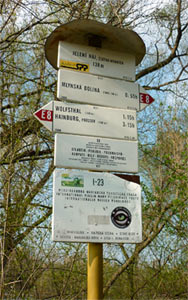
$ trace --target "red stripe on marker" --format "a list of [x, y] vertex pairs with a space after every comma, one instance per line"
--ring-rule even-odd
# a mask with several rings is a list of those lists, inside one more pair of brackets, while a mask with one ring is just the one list
[[39, 118], [39, 119], [43, 121], [47, 121], [52, 122], [53, 120], [53, 112], [52, 110], [48, 110], [42, 109], [38, 111], [34, 114]]
[[148, 105], [152, 103], [153, 101], [154, 103], [154, 99], [148, 94], [142, 93], [138, 94], [140, 95], [140, 103], [148, 104]]

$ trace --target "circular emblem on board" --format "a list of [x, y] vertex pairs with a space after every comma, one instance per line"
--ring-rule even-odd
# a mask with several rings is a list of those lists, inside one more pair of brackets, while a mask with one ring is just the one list
[[129, 210], [127, 208], [123, 207], [117, 207], [112, 211], [111, 216], [111, 220], [114, 225], [119, 228], [123, 229], [129, 226], [131, 222], [131, 214]]

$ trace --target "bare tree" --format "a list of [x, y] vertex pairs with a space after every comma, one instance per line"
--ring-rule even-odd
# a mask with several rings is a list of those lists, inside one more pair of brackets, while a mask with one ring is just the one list
[[[9, 263], [22, 243], [27, 240], [29, 245], [29, 238], [38, 226], [49, 228], [49, 217], [51, 213], [51, 176], [53, 169], [53, 136], [43, 128], [33, 117], [33, 113], [43, 105], [56, 98], [56, 73], [47, 63], [44, 56], [44, 44], [47, 37], [57, 26], [75, 19], [93, 19], [119, 27], [133, 29], [142, 37], [146, 44], [147, 52], [145, 58], [137, 70], [137, 80], [154, 95], [157, 110], [161, 107], [158, 103], [176, 98], [179, 102], [187, 99], [187, 93], [185, 88], [187, 84], [187, 47], [186, 43], [188, 22], [186, 17], [188, 10], [188, 4], [186, 0], [171, 1], [167, 3], [163, 1], [155, 1], [151, 4], [144, 1], [130, 0], [106, 1], [98, 0], [82, 1], [42, 0], [31, 1], [23, 0], [1, 0], [0, 6], [1, 16], [1, 38], [0, 42], [1, 60], [0, 114], [1, 126], [0, 134], [1, 138], [0, 162], [1, 170], [0, 222], [1, 276], [0, 280], [1, 300], [5, 297], [16, 278], [10, 278], [10, 272]], [[152, 120], [152, 129], [156, 129], [155, 123], [159, 122], [160, 116], [151, 117], [152, 109], [142, 114], [139, 121], [139, 132], [143, 139], [141, 145], [142, 175], [147, 177], [147, 183], [143, 184], [144, 201], [143, 205], [144, 237], [143, 242], [130, 249], [125, 245], [118, 246], [124, 261], [122, 265], [111, 276], [105, 284], [104, 293], [105, 295], [123, 272], [131, 268], [142, 252], [169, 226], [177, 230], [184, 227], [184, 210], [187, 191], [187, 168], [185, 152], [186, 139], [185, 134], [180, 131], [174, 131], [173, 126], [168, 128], [169, 118], [165, 124], [164, 121], [161, 128], [157, 127], [157, 140], [154, 132], [146, 142], [146, 138], [149, 120]], [[22, 285], [26, 291], [27, 285], [22, 277]], [[152, 139], [157, 143], [150, 148]], [[183, 101], [179, 109], [184, 109]], [[177, 140], [179, 149], [176, 144], [171, 142]], [[19, 296], [23, 295], [22, 291]]]

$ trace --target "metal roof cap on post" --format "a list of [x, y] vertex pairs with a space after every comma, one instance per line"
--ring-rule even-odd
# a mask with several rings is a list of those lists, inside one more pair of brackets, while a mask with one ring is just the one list
[[108, 24], [104, 24], [97, 21], [84, 19], [82, 20], [76, 20], [62, 25], [56, 28], [48, 37], [45, 44], [45, 54], [47, 59], [52, 66], [57, 70], [58, 41], [64, 41], [88, 46], [101, 47], [102, 49], [106, 49], [118, 52], [123, 52], [131, 54], [135, 56], [136, 64], [137, 65], [141, 62], [146, 52], [145, 45], [143, 41], [136, 32], [128, 29], [118, 28]]

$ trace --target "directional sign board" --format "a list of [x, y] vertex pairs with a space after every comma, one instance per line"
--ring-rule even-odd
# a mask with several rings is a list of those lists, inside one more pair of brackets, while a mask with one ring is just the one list
[[151, 104], [154, 100], [149, 94], [146, 94], [145, 90], [136, 83], [115, 79], [93, 75], [74, 72], [63, 69], [58, 69], [58, 77], [57, 96], [60, 100], [64, 100], [97, 105], [127, 109], [131, 109], [139, 111], [143, 109], [147, 106]]
[[80, 136], [63, 134], [55, 134], [55, 142], [54, 165], [60, 167], [78, 169], [94, 170], [103, 171], [129, 172], [134, 173], [138, 172], [138, 141], [113, 140], [115, 139], [100, 138], [84, 136]]
[[128, 181], [109, 173], [81, 171], [77, 170], [71, 170], [57, 169], [54, 171], [53, 200], [52, 228], [52, 239], [55, 241], [80, 242], [113, 243], [137, 243], [141, 242], [142, 238], [141, 209], [141, 189], [139, 184]]
[[111, 107], [139, 110], [139, 87], [138, 83], [128, 82], [121, 80], [87, 74], [70, 71], [63, 69], [59, 69], [58, 74], [58, 78], [57, 97], [61, 100], [71, 100], [77, 102], [86, 103], [104, 106]]
[[54, 132], [59, 133], [65, 133], [83, 135], [103, 137], [129, 140], [136, 141], [137, 139], [137, 133], [136, 112], [133, 110], [129, 110], [110, 108], [80, 104], [70, 103], [58, 101], [52, 101], [36, 112], [34, 114], [37, 119], [48, 129]]
[[68, 43], [64, 41], [60, 41], [58, 48], [58, 63], [57, 61], [58, 68], [62, 68], [76, 71], [109, 77], [118, 78], [123, 79], [129, 81], [135, 81], [135, 56], [131, 54], [108, 50], [109, 49], [98, 48], [77, 44], [72, 43]]

